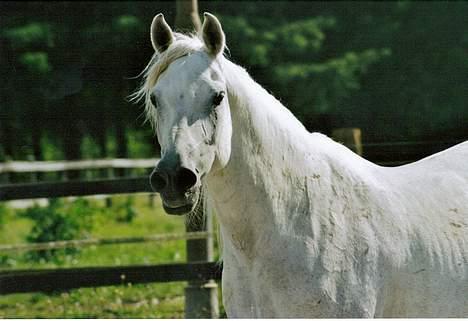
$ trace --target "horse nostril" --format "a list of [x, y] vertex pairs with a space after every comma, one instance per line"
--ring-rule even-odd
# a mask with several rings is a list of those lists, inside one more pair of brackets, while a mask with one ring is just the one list
[[197, 178], [196, 174], [192, 171], [186, 168], [181, 167], [176, 174], [175, 183], [176, 181], [176, 186], [182, 190], [187, 190], [192, 187], [197, 183]]
[[166, 173], [158, 171], [153, 171], [150, 176], [150, 184], [154, 192], [160, 192], [162, 191], [167, 187], [168, 183], [168, 177]]

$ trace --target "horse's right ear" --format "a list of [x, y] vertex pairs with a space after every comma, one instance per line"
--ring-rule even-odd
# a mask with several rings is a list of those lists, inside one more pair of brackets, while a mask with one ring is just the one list
[[160, 53], [164, 52], [170, 45], [173, 41], [174, 37], [171, 29], [166, 22], [162, 13], [158, 13], [153, 19], [150, 32], [152, 46], [153, 46], [154, 50]]

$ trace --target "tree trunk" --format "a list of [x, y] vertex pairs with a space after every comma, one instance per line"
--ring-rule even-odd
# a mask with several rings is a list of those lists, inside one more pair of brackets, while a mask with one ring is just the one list
[[[126, 131], [126, 127], [123, 119], [119, 118], [116, 119], [115, 128], [116, 150], [116, 157], [119, 158], [127, 158], [128, 154]], [[125, 170], [123, 169], [117, 169], [116, 172], [117, 176], [125, 176]]]
[[180, 31], [190, 32], [194, 30], [198, 32], [201, 28], [201, 23], [198, 12], [198, 4], [197, 0], [176, 0], [176, 9], [175, 28]]
[[41, 147], [41, 141], [42, 131], [40, 127], [41, 126], [33, 126], [34, 132], [32, 136], [32, 143], [34, 160], [39, 161], [43, 160], [43, 155]]
[[15, 135], [14, 135], [12, 126], [9, 126], [9, 121], [12, 121], [11, 120], [5, 117], [5, 119], [1, 119], [0, 126], [0, 138], [4, 153], [4, 157], [7, 159], [14, 159], [14, 149], [15, 143], [14, 139]]
[[[78, 102], [77, 104], [78, 94], [66, 96], [63, 100], [63, 104], [67, 107], [65, 109], [67, 113], [64, 116], [63, 122], [62, 122], [63, 146], [64, 155], [66, 160], [77, 160], [81, 158], [81, 140], [82, 136], [81, 134], [77, 117], [74, 117], [74, 111], [78, 110]], [[66, 173], [66, 177], [71, 180], [78, 179], [80, 173], [76, 171], [69, 171]]]

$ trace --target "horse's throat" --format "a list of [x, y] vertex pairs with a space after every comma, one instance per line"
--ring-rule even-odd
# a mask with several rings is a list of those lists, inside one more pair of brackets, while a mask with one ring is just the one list
[[230, 160], [226, 167], [210, 176], [207, 182], [208, 191], [214, 203], [219, 221], [226, 235], [223, 236], [233, 249], [244, 255], [248, 259], [256, 255], [256, 248], [269, 233], [274, 233], [278, 230], [276, 217], [280, 215], [278, 211], [278, 193], [283, 193], [283, 189], [287, 189], [284, 183], [280, 183], [285, 172], [284, 167], [288, 165], [283, 156], [282, 145], [290, 145], [288, 133], [282, 127], [279, 119], [275, 119], [274, 115], [265, 115], [269, 109], [261, 111], [245, 105], [232, 107], [232, 124], [233, 128]]

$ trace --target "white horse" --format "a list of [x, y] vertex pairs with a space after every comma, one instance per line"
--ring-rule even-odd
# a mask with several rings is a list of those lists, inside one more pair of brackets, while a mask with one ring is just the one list
[[173, 32], [159, 13], [151, 24], [151, 40], [156, 53], [146, 69], [144, 83], [135, 96], [145, 99], [148, 118], [154, 123], [162, 151], [162, 158], [151, 177], [152, 187], [161, 194], [166, 213], [183, 214], [193, 211], [199, 201], [202, 186], [215, 209], [224, 245], [222, 286], [224, 304], [229, 317], [462, 317], [468, 317], [468, 141], [409, 165], [391, 168], [380, 167], [358, 156], [345, 147], [318, 133], [311, 133], [277, 100], [252, 79], [247, 72], [224, 57], [225, 37], [217, 17], [206, 13], [200, 36], [186, 36]]

